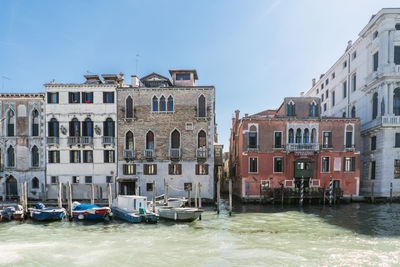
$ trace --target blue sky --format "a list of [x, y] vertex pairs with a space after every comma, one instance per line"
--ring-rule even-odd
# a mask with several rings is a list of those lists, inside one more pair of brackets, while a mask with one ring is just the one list
[[54, 79], [58, 82], [83, 82], [83, 75], [89, 71], [93, 73], [115, 73], [136, 74], [136, 54], [140, 54], [138, 75], [143, 76], [154, 71], [168, 77], [168, 70], [175, 68], [196, 68], [199, 76], [198, 85], [214, 85], [216, 89], [219, 142], [228, 147], [232, 115], [235, 109], [240, 109], [241, 115], [278, 107], [285, 96], [296, 96], [310, 88], [312, 78], [317, 77], [331, 66], [344, 51], [348, 40], [355, 40], [372, 15], [384, 7], [400, 7], [400, 1], [380, 0], [373, 1], [359, 0], [344, 1], [298, 0], [259, 0], [227, 1], [220, 0], [186, 1], [171, 0], [147, 1], [102, 1], [76, 0], [62, 1], [0, 0], [0, 92], [44, 92], [43, 84]]

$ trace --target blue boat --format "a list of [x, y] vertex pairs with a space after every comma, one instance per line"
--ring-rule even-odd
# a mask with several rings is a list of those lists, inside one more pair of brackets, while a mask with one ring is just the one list
[[78, 202], [74, 202], [72, 206], [72, 216], [74, 219], [83, 220], [97, 221], [102, 220], [111, 219], [110, 208], [108, 207], [100, 207], [96, 205], [84, 204], [82, 204]]
[[127, 195], [119, 195], [114, 201], [112, 209], [112, 212], [115, 217], [128, 222], [133, 223], [156, 223], [160, 220], [158, 215], [147, 210], [147, 198], [143, 196]]
[[65, 215], [66, 215], [66, 211], [64, 208], [54, 207], [47, 207], [42, 203], [36, 203], [35, 208], [31, 208], [29, 209], [30, 215], [31, 218], [40, 221], [55, 221], [64, 219]]

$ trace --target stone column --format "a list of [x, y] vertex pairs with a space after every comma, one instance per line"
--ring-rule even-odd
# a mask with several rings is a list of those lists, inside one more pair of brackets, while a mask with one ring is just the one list
[[393, 112], [393, 84], [391, 83], [387, 83], [388, 100], [388, 114], [389, 116], [393, 116], [394, 115]]

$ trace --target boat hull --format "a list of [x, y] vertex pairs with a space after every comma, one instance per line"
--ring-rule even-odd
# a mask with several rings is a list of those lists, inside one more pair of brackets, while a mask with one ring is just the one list
[[66, 212], [64, 209], [49, 209], [43, 210], [37, 209], [33, 209], [30, 211], [30, 215], [32, 219], [39, 221], [56, 221], [64, 219]]
[[190, 222], [194, 221], [199, 218], [203, 211], [203, 210], [199, 209], [185, 208], [162, 208], [158, 210], [159, 217], [163, 219], [176, 221], [183, 222]]
[[74, 219], [81, 220], [98, 221], [105, 220], [105, 219], [110, 217], [110, 209], [107, 207], [103, 208], [94, 208], [87, 210], [72, 211], [72, 216]]
[[115, 217], [128, 222], [133, 223], [144, 223], [142, 222], [149, 223], [157, 223], [159, 220], [159, 216], [156, 214], [150, 213], [152, 214], [143, 214], [131, 212], [128, 212], [119, 208], [114, 207], [112, 210], [113, 214]]

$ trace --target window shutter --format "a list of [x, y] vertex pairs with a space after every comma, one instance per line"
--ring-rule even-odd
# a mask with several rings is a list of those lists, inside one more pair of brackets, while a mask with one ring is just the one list
[[157, 174], [157, 164], [154, 164], [154, 174]]
[[143, 167], [144, 169], [144, 175], [147, 175], [148, 173], [148, 165], [146, 164], [145, 163]]
[[195, 169], [195, 174], [198, 175], [199, 175], [199, 166], [200, 165], [196, 164]]

